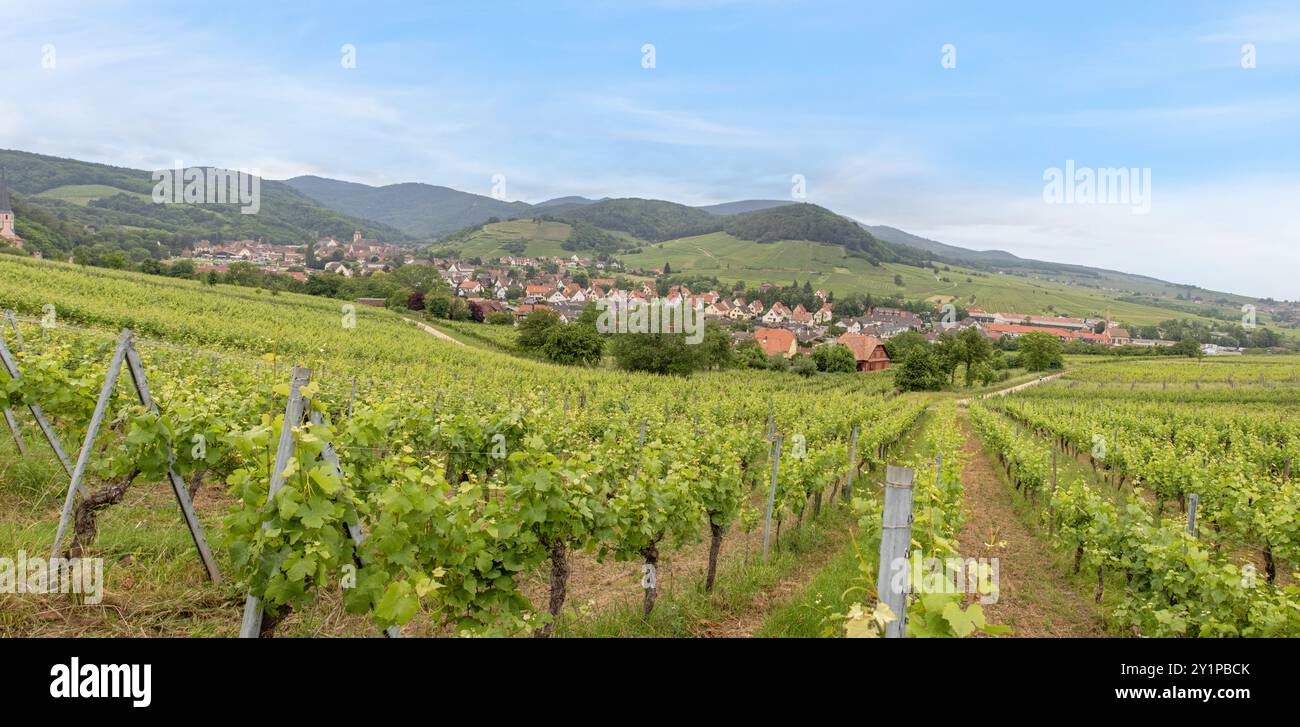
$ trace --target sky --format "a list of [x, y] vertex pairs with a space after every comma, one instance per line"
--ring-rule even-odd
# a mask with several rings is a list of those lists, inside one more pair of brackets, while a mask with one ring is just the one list
[[[183, 164], [255, 169], [272, 180], [310, 173], [378, 185], [416, 180], [488, 195], [502, 176], [506, 198], [535, 202], [563, 195], [651, 197], [696, 205], [751, 198], [791, 199], [799, 176], [805, 199], [867, 223], [890, 225], [951, 244], [1133, 272], [1238, 293], [1300, 300], [1300, 3], [1128, 2], [1059, 3], [718, 0], [418, 2], [227, 2], [212, 4], [118, 0], [0, 0], [0, 147], [146, 169]], [[1149, 205], [1113, 194], [1090, 201], [1081, 186], [1087, 174], [1126, 169]], [[1069, 204], [1048, 198], [1045, 177], [1071, 163], [1076, 172]]]

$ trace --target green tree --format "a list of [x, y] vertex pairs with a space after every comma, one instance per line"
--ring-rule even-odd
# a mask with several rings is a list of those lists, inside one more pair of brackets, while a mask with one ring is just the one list
[[471, 317], [471, 312], [466, 301], [460, 297], [450, 298], [450, 306], [448, 316], [450, 320], [460, 321], [467, 320]]
[[749, 368], [764, 369], [768, 368], [768, 359], [757, 340], [749, 338], [735, 347], [735, 360], [740, 365]]
[[1021, 366], [1032, 372], [1063, 368], [1062, 345], [1060, 339], [1053, 335], [1036, 331], [1017, 338], [1017, 349]]
[[926, 348], [916, 347], [909, 349], [901, 364], [893, 368], [896, 388], [901, 391], [931, 391], [941, 389], [948, 380], [943, 361], [935, 351], [927, 346]]
[[956, 373], [961, 361], [961, 352], [962, 344], [958, 337], [950, 331], [944, 331], [937, 339], [933, 345], [936, 354], [942, 362], [945, 373], [950, 383], [955, 384]]
[[619, 368], [624, 370], [687, 376], [701, 367], [706, 358], [701, 346], [687, 343], [685, 334], [621, 334], [610, 337], [610, 350]]
[[547, 335], [551, 328], [561, 325], [560, 317], [557, 312], [549, 309], [536, 309], [519, 324], [517, 344], [520, 349], [538, 351], [545, 344]]
[[1182, 339], [1179, 343], [1172, 347], [1176, 355], [1186, 356], [1190, 358], [1199, 358], [1202, 354], [1202, 350], [1198, 341], [1194, 337], [1188, 336]]
[[884, 344], [891, 361], [901, 361], [905, 359], [912, 349], [922, 347], [929, 348], [930, 344], [923, 334], [913, 331], [909, 331], [892, 337]]
[[852, 372], [856, 370], [857, 363], [853, 354], [849, 348], [841, 344], [818, 346], [813, 352], [813, 358], [818, 370], [829, 373], [844, 372]]
[[425, 298], [426, 309], [428, 317], [445, 319], [449, 317], [451, 308], [451, 297], [447, 295], [438, 295]]
[[727, 368], [733, 365], [735, 359], [730, 334], [716, 322], [708, 320], [705, 324], [704, 334], [701, 343], [696, 345], [700, 348], [700, 364], [702, 368], [717, 369]]
[[603, 352], [604, 340], [593, 328], [577, 323], [554, 325], [547, 332], [541, 350], [548, 359], [556, 363], [567, 365], [591, 365], [599, 362]]
[[974, 381], [974, 368], [989, 361], [993, 355], [993, 348], [989, 341], [978, 328], [971, 327], [963, 330], [956, 336], [958, 345], [954, 348], [954, 352], [965, 367], [965, 386], [970, 387]]

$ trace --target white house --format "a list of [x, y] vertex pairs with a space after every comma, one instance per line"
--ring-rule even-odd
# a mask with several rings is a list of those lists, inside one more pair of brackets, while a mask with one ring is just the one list
[[772, 306], [767, 313], [762, 316], [762, 320], [766, 323], [770, 324], [774, 324], [782, 322], [791, 317], [791, 311], [778, 300]]

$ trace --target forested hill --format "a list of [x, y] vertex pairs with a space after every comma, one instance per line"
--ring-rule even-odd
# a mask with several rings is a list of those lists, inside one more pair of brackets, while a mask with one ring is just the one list
[[929, 257], [923, 251], [890, 244], [877, 239], [855, 222], [814, 204], [801, 203], [784, 205], [723, 218], [725, 231], [737, 238], [764, 243], [785, 240], [802, 240], [839, 245], [874, 262], [898, 262], [919, 264]]
[[619, 198], [578, 206], [566, 206], [549, 209], [548, 213], [561, 219], [582, 221], [603, 229], [627, 233], [641, 239], [655, 242], [718, 231], [722, 226], [722, 220], [716, 216], [699, 209], [671, 202], [636, 198]]
[[445, 235], [493, 218], [507, 219], [529, 215], [532, 206], [522, 202], [507, 202], [483, 195], [469, 193], [445, 187], [420, 183], [401, 183], [380, 187], [313, 176], [302, 176], [286, 180], [286, 184], [325, 206], [356, 217], [382, 221], [405, 232], [408, 236], [424, 239]]
[[262, 180], [258, 214], [243, 214], [239, 204], [167, 205], [154, 203], [151, 196], [154, 187], [151, 172], [9, 150], [0, 150], [0, 163], [13, 196], [18, 234], [25, 239], [27, 247], [48, 257], [66, 258], [74, 248], [82, 248], [83, 261], [97, 264], [116, 252], [135, 262], [181, 248], [198, 240], [264, 239], [275, 244], [301, 244], [325, 234], [347, 240], [359, 228], [367, 237], [396, 242], [409, 237], [393, 227], [356, 218], [325, 207], [281, 182]]

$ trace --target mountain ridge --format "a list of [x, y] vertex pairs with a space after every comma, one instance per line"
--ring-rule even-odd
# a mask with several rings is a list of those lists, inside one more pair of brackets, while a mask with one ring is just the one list
[[[748, 199], [694, 207], [669, 201], [565, 196], [533, 204], [520, 201], [507, 202], [438, 185], [410, 182], [378, 187], [308, 174], [281, 181], [262, 179], [263, 211], [256, 215], [240, 215], [236, 205], [155, 205], [148, 199], [154, 184], [148, 171], [14, 150], [0, 150], [0, 166], [5, 166], [18, 217], [17, 229], [33, 249], [64, 257], [74, 246], [95, 248], [99, 258], [115, 249], [127, 253], [121, 265], [156, 255], [155, 245], [175, 250], [198, 239], [263, 239], [276, 244], [300, 244], [317, 236], [349, 237], [354, 229], [387, 242], [412, 242], [444, 236], [498, 219], [549, 218], [581, 222], [628, 237], [627, 244], [652, 243], [729, 229], [754, 239], [772, 239], [773, 234], [818, 237], [797, 232], [793, 211], [773, 212], [799, 203], [782, 200]], [[1189, 303], [1194, 295], [1225, 305], [1241, 299], [1261, 301], [1268, 299], [1209, 291], [1198, 286], [1169, 282], [1144, 274], [1023, 258], [1002, 250], [977, 251], [925, 238], [887, 225], [867, 225], [827, 209], [824, 221], [831, 227], [841, 227], [836, 220], [846, 220], [869, 236], [848, 245], [872, 260], [922, 264], [928, 259], [1007, 274], [1051, 277], [1089, 287], [1113, 290], [1116, 296], [1142, 297], [1182, 289]], [[758, 231], [755, 226], [765, 212], [791, 232]], [[846, 236], [836, 233], [829, 242], [845, 245]], [[440, 234], [416, 235], [410, 229], [426, 229]], [[92, 255], [91, 264], [103, 263]]]

